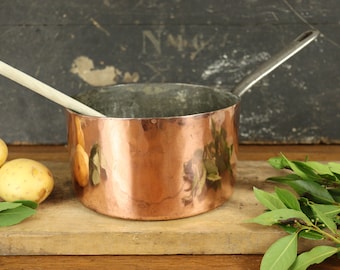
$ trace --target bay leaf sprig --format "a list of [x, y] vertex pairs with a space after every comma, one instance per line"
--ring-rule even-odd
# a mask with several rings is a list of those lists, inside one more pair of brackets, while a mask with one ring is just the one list
[[[269, 159], [269, 164], [278, 169], [287, 171], [286, 175], [276, 176], [268, 178], [267, 181], [288, 185], [293, 191], [277, 187], [274, 192], [270, 193], [254, 187], [254, 192], [255, 196], [260, 203], [265, 206], [267, 210], [262, 214], [248, 221], [268, 226], [277, 225], [287, 232], [289, 235], [282, 237], [272, 244], [265, 253], [261, 262], [261, 269], [292, 270], [298, 270], [307, 269], [310, 265], [320, 263], [329, 257], [335, 254], [340, 254], [340, 164], [333, 162], [325, 164], [313, 161], [294, 161], [287, 159], [282, 153], [281, 156]], [[300, 238], [316, 241], [324, 239], [329, 240], [326, 242], [316, 243], [315, 247], [298, 255], [298, 244]]]
[[19, 223], [36, 213], [36, 209], [38, 205], [38, 204], [32, 201], [16, 201], [14, 202], [0, 202], [0, 227], [2, 227], [11, 226]]
[[325, 204], [340, 204], [340, 163], [330, 162], [326, 164], [314, 161], [292, 161], [288, 159], [281, 153], [281, 156], [272, 158], [268, 161], [271, 166], [277, 169], [287, 169], [292, 173], [282, 176], [276, 176], [266, 179], [269, 181], [288, 185], [296, 191], [301, 196], [307, 197], [315, 202]]

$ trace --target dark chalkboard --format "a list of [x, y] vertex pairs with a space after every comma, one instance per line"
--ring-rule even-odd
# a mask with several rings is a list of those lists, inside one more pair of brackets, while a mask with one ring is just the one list
[[[254, 86], [251, 91], [242, 97], [240, 139], [241, 143], [340, 143], [340, 27], [339, 23], [340, 5], [339, 0], [279, 1], [275, 0], [247, 1], [198, 0], [168, 1], [151, 0], [147, 1], [115, 0], [94, 1], [90, 0], [33, 0], [29, 1], [0, 0], [0, 59], [9, 64], [70, 95], [107, 85], [136, 82], [181, 82], [223, 87], [230, 90], [247, 74], [262, 62], [281, 49], [302, 32], [313, 27], [321, 31], [321, 37]], [[66, 140], [66, 122], [64, 109], [42, 97], [0, 76], [0, 137], [9, 143], [24, 144], [64, 144]]]

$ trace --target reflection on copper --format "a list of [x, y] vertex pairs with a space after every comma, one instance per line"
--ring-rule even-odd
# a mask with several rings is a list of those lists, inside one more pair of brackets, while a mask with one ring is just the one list
[[[235, 179], [235, 167], [237, 159], [238, 131], [238, 103], [227, 108], [212, 112], [194, 115], [165, 118], [130, 119], [126, 118], [101, 118], [84, 116], [68, 110], [68, 140], [75, 190], [81, 202], [87, 207], [103, 214], [126, 219], [143, 220], [164, 220], [181, 218], [196, 215], [214, 209], [222, 204], [231, 196]], [[100, 179], [91, 179], [94, 174], [89, 172], [90, 168], [83, 168], [75, 160], [79, 159], [80, 147], [87, 155], [90, 164], [95, 162], [96, 172]], [[98, 152], [96, 161], [91, 160], [91, 152], [95, 146]], [[79, 181], [78, 177], [84, 177], [86, 171], [90, 181]]]

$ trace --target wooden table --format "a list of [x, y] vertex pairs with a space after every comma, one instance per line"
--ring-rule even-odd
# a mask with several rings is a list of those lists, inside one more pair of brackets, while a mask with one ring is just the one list
[[[255, 255], [251, 254], [243, 255], [234, 254], [226, 255], [177, 255], [173, 254], [160, 256], [150, 255], [105, 255], [95, 256], [91, 255], [81, 256], [58, 255], [30, 256], [14, 255], [16, 256], [0, 256], [0, 269], [104, 269], [211, 269], [258, 269], [263, 255], [259, 254]], [[284, 152], [287, 157], [291, 159], [302, 159], [308, 155], [311, 160], [327, 161], [332, 160], [340, 161], [340, 145], [296, 146], [282, 146], [278, 145], [274, 146], [260, 145], [241, 145], [239, 155], [240, 162], [257, 161], [264, 161], [280, 152]], [[67, 162], [68, 156], [66, 147], [62, 146], [11, 146], [9, 150], [10, 152], [9, 159], [23, 157], [50, 162]], [[320, 265], [315, 266], [310, 269], [340, 269], [340, 262], [336, 257], [332, 257]]]

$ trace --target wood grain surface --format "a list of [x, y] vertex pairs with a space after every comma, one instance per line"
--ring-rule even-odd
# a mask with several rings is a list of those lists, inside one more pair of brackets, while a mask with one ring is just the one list
[[[263, 181], [268, 177], [278, 173], [263, 161], [240, 161], [238, 165], [238, 173], [234, 193], [229, 201], [216, 209], [203, 214], [188, 218], [166, 221], [137, 221], [125, 220], [104, 216], [84, 207], [75, 197], [69, 171], [69, 166], [68, 162], [44, 161], [53, 173], [55, 180], [55, 189], [45, 202], [40, 205], [36, 215], [22, 223], [12, 227], [0, 228], [0, 236], [2, 240], [0, 250], [1, 255], [72, 255], [131, 255], [198, 254], [260, 254], [265, 252], [269, 245], [285, 233], [275, 228], [269, 228], [253, 224], [244, 224], [245, 221], [263, 212], [264, 208], [260, 206], [253, 194], [253, 186], [267, 190], [273, 190], [273, 185]], [[307, 248], [301, 245], [301, 249]]]
[[[95, 256], [66, 256], [62, 255], [56, 256], [52, 255], [38, 256], [0, 256], [0, 269], [91, 269], [95, 268], [102, 269], [210, 269], [259, 269], [259, 267], [262, 255], [244, 255], [218, 255], [214, 254], [208, 255], [200, 254], [202, 255], [165, 255], [161, 256], [147, 255], [129, 255], [119, 256], [115, 255]], [[255, 145], [248, 146], [242, 145], [240, 149], [241, 168], [247, 164], [257, 164], [264, 165], [263, 161], [272, 156], [282, 151], [291, 158], [303, 159], [307, 155], [313, 157], [314, 160], [339, 160], [340, 152], [340, 148], [338, 145], [300, 146], [253, 146]], [[65, 146], [55, 146], [26, 147], [10, 146], [10, 158], [23, 157], [28, 157], [43, 161], [49, 164], [56, 164], [54, 170], [58, 171], [59, 166], [65, 166], [68, 158]], [[339, 261], [335, 256], [320, 265], [315, 265], [309, 269], [339, 269]], [[69, 198], [77, 208], [81, 209], [91, 216], [95, 216], [101, 220], [105, 220], [108, 218], [102, 216], [99, 218], [96, 213], [91, 213], [91, 210], [85, 209], [72, 198]], [[70, 196], [66, 194], [61, 195], [57, 192], [52, 200], [46, 203], [45, 209], [41, 209], [43, 213], [51, 205], [53, 200], [59, 200], [63, 196]], [[254, 172], [250, 171], [246, 172], [242, 169], [242, 176], [240, 181], [248, 178]], [[221, 213], [226, 209], [222, 208], [200, 216], [209, 216], [215, 211]], [[278, 230], [269, 228], [267, 232], [280, 233]], [[22, 232], [28, 231], [27, 227], [19, 232], [15, 237], [19, 237]], [[5, 239], [8, 235], [4, 237], [4, 229], [0, 233], [2, 234], [1, 239]], [[194, 219], [196, 220], [201, 217], [197, 216], [182, 221]], [[43, 246], [44, 242], [39, 242], [39, 246]], [[3, 240], [0, 250], [4, 247]], [[63, 245], [73, 245], [70, 242]], [[14, 243], [17, 247], [21, 243]], [[37, 220], [31, 220], [31, 222], [37, 222]], [[98, 241], [92, 241], [94, 245]], [[80, 224], [75, 221], [74, 225]], [[61, 243], [55, 242], [56, 246]], [[256, 181], [260, 182], [263, 180], [259, 179]], [[63, 173], [67, 174], [66, 169]], [[253, 160], [257, 162], [248, 161]]]
[[[216, 269], [219, 270], [258, 270], [260, 266], [262, 255], [171, 255], [169, 256], [5, 256], [0, 256], [0, 266], [2, 270], [48, 270], [52, 269], [75, 270], [88, 270], [92, 269], [109, 270], [161, 270], [189, 269], [198, 270]], [[309, 270], [339, 270], [339, 259], [332, 257], [321, 263], [323, 264], [311, 266]]]

